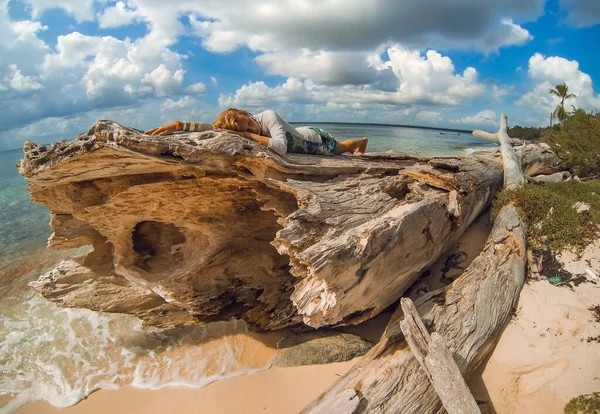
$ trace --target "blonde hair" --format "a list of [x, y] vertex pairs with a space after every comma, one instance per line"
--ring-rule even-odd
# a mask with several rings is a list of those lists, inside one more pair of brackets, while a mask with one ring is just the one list
[[238, 120], [241, 115], [250, 117], [252, 116], [249, 112], [235, 108], [229, 108], [220, 114], [219, 114], [213, 124], [213, 129], [224, 129], [242, 132], [245, 131], [239, 131]]

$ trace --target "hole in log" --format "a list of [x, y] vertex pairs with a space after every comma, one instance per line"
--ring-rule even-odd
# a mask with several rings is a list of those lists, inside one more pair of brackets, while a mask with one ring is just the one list
[[158, 154], [161, 156], [167, 158], [175, 159], [179, 160], [183, 160], [184, 158], [180, 155], [175, 154], [174, 150], [168, 149]]
[[242, 166], [238, 166], [238, 171], [241, 177], [253, 177], [254, 175], [251, 170], [250, 170], [247, 168]]
[[184, 243], [186, 239], [182, 232], [175, 225], [154, 221], [144, 221], [137, 224], [134, 229], [132, 234], [133, 248], [138, 255], [135, 262], [136, 266], [149, 272], [158, 272], [177, 265], [177, 263], [183, 261], [183, 253], [174, 251], [173, 246]]
[[408, 185], [406, 182], [395, 182], [384, 190], [384, 192], [394, 199], [398, 200], [403, 201], [409, 192]]

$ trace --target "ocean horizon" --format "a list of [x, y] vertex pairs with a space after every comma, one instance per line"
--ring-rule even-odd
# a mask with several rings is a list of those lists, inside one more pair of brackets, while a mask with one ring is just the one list
[[[348, 122], [326, 121], [313, 121], [290, 121], [289, 123], [294, 126], [314, 126], [325, 127], [329, 126], [356, 127], [367, 129], [370, 127], [379, 127], [396, 128], [422, 130], [456, 133], [466, 135], [471, 135], [473, 130], [447, 127], [439, 127], [419, 125], [398, 124], [374, 122]], [[17, 147], [9, 149], [1, 149], [0, 152], [7, 152], [21, 149], [23, 147]], [[54, 141], [69, 140], [69, 138], [58, 138]], [[39, 143], [42, 145], [50, 145], [51, 141], [46, 143]], [[489, 143], [489, 141], [482, 140], [480, 141]], [[83, 134], [86, 131], [82, 131]]]

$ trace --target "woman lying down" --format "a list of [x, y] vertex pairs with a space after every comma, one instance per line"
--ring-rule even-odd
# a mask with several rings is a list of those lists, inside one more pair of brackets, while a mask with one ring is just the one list
[[[230, 108], [219, 114], [213, 125], [214, 130], [223, 130], [257, 142], [269, 148], [283, 156], [288, 152], [330, 156], [348, 152], [354, 155], [363, 155], [367, 148], [368, 138], [361, 138], [338, 141], [325, 131], [319, 128], [306, 126], [295, 128], [282, 119], [275, 111], [269, 110], [253, 115], [246, 111], [234, 108]], [[144, 132], [150, 135], [168, 135], [176, 131], [199, 131], [199, 123], [193, 122], [184, 122], [177, 121]]]

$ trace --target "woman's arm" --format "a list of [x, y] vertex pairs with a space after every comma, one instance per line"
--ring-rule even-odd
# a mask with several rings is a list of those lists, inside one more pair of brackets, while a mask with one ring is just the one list
[[204, 123], [198, 122], [193, 122], [175, 121], [175, 122], [167, 124], [145, 131], [145, 134], [152, 135], [157, 135], [162, 136], [169, 135], [176, 131], [196, 132], [200, 132], [212, 129], [212, 125]]
[[267, 147], [269, 146], [269, 137], [263, 136], [261, 135], [248, 132], [241, 132], [230, 130], [223, 130], [229, 133], [237, 135], [254, 141]]
[[244, 137], [252, 140], [267, 147], [269, 146], [269, 137], [263, 136], [261, 135], [248, 132], [244, 132], [243, 135]]

